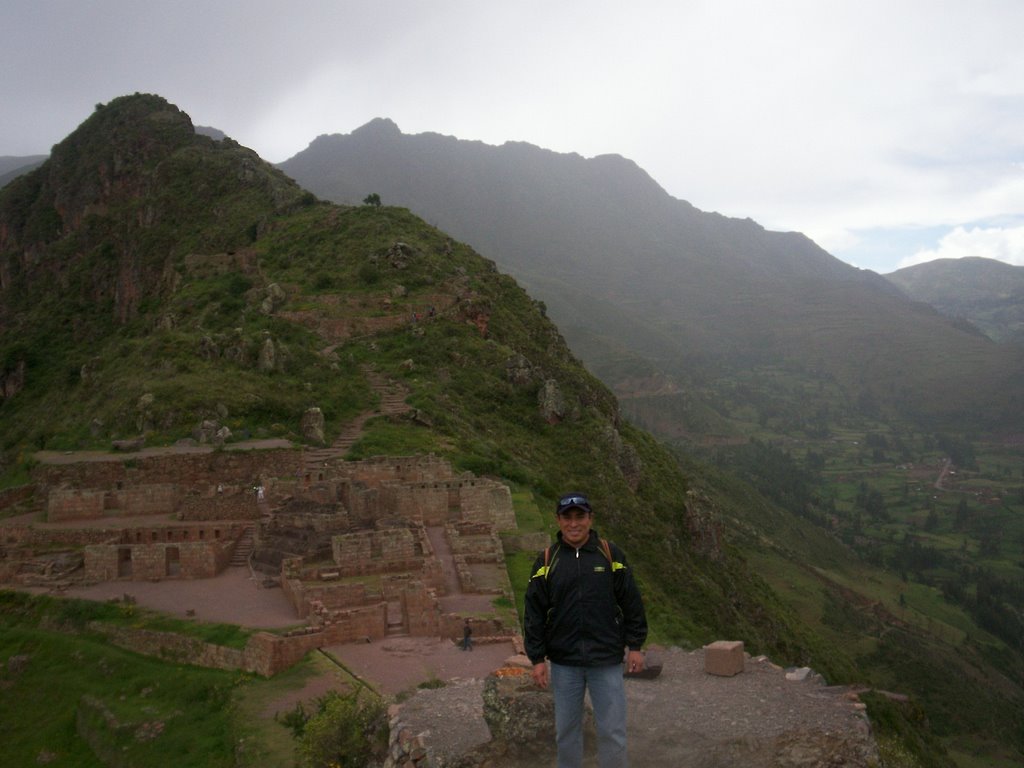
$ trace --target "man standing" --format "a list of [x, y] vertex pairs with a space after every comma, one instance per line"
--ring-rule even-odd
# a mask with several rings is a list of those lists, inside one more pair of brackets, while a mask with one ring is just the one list
[[598, 738], [598, 757], [600, 768], [626, 768], [626, 706], [622, 662], [626, 651], [626, 666], [629, 672], [641, 672], [645, 662], [641, 649], [646, 639], [647, 625], [642, 599], [622, 551], [592, 530], [593, 512], [586, 495], [575, 493], [560, 497], [556, 509], [559, 531], [556, 543], [537, 556], [525, 600], [525, 650], [533, 665], [533, 682], [542, 687], [553, 686], [559, 768], [578, 768], [582, 765], [584, 694], [589, 688]]

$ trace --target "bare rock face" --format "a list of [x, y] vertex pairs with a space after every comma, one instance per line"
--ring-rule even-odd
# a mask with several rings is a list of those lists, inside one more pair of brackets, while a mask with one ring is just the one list
[[642, 471], [642, 462], [636, 450], [632, 445], [625, 442], [616, 428], [609, 424], [605, 429], [605, 435], [612, 447], [612, 454], [615, 458], [617, 466], [630, 487], [634, 491], [638, 488]]
[[506, 375], [509, 382], [518, 388], [524, 388], [533, 385], [537, 377], [537, 373], [534, 367], [527, 358], [520, 354], [514, 356], [509, 358], [506, 362]]
[[302, 436], [304, 441], [310, 444], [321, 446], [325, 444], [325, 433], [324, 435], [325, 422], [324, 415], [319, 407], [311, 407], [305, 411], [302, 417], [300, 427]]
[[486, 678], [483, 691], [484, 717], [492, 736], [491, 754], [499, 751], [514, 757], [551, 757], [555, 737], [554, 722], [554, 701], [550, 691], [538, 688], [533, 682], [529, 670], [519, 667], [502, 667]]
[[544, 419], [550, 424], [554, 424], [563, 420], [567, 411], [565, 399], [555, 379], [547, 379], [538, 393], [538, 406]]

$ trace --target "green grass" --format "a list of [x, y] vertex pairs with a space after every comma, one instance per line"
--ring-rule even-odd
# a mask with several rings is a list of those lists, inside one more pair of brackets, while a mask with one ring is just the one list
[[[235, 729], [230, 711], [230, 693], [238, 677], [236, 673], [170, 665], [114, 648], [87, 634], [73, 636], [57, 631], [8, 624], [0, 635], [0, 656], [5, 662], [4, 696], [0, 698], [0, 721], [3, 725], [4, 761], [11, 765], [32, 765], [42, 761], [54, 766], [100, 766], [116, 756], [138, 766], [233, 766]], [[85, 722], [96, 752], [108, 758], [98, 761], [80, 734], [79, 717]], [[22, 671], [11, 672], [11, 657], [26, 658]], [[84, 695], [99, 703], [99, 710], [82, 703]], [[43, 754], [53, 759], [40, 760]]]

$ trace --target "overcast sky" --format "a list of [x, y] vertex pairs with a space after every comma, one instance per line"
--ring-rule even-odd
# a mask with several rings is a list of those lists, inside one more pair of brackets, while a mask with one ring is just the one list
[[1024, 266], [1024, 3], [1020, 0], [708, 0], [542, 0], [292, 0], [0, 0], [0, 155], [44, 154], [88, 117], [95, 105], [135, 91], [159, 94], [189, 113], [195, 124], [217, 127], [273, 163], [286, 160], [324, 133], [349, 133], [377, 116], [391, 118], [407, 134], [429, 131], [499, 145], [511, 139], [588, 157], [612, 152], [634, 160], [672, 195], [707, 211], [751, 218], [770, 229], [802, 231], [847, 263], [881, 272], [940, 257], [985, 256]]

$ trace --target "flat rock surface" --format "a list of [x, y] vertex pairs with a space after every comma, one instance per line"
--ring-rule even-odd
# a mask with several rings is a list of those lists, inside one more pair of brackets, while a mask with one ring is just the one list
[[[664, 667], [656, 679], [626, 679], [631, 764], [638, 766], [671, 766], [675, 768], [778, 768], [782, 766], [868, 766], [855, 753], [873, 754], [874, 748], [867, 719], [846, 688], [824, 686], [818, 682], [788, 680], [785, 671], [762, 659], [747, 659], [744, 672], [728, 678], [705, 674], [703, 651], [659, 650]], [[487, 741], [488, 733], [483, 718], [481, 681], [460, 681], [458, 685], [435, 691], [422, 691], [402, 705], [400, 720], [414, 733], [423, 733], [425, 742], [437, 756], [447, 760]], [[533, 768], [554, 766], [554, 759], [547, 763], [531, 761]], [[493, 766], [513, 766], [512, 762], [493, 762]], [[591, 755], [586, 766], [596, 765]]]

